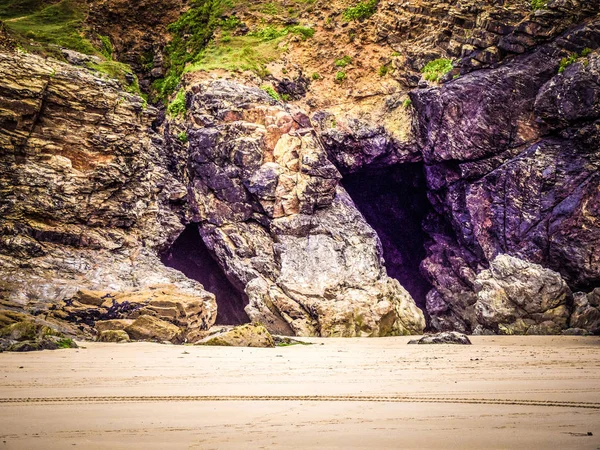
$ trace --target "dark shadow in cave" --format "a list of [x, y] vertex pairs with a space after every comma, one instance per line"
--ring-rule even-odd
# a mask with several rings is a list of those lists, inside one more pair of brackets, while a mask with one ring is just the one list
[[161, 261], [167, 266], [179, 270], [188, 277], [201, 283], [207, 291], [215, 294], [218, 307], [216, 325], [237, 325], [250, 322], [244, 308], [248, 303], [247, 298], [236, 289], [226, 276], [223, 270], [213, 258], [200, 236], [197, 224], [192, 223], [188, 225], [172, 245], [161, 257]]
[[381, 241], [388, 275], [398, 280], [409, 292], [419, 307], [425, 312], [425, 298], [432, 285], [419, 272], [419, 265], [426, 255], [424, 244], [426, 236], [422, 228], [422, 222], [430, 207], [426, 192], [426, 186], [422, 163], [414, 163], [374, 169], [366, 169], [354, 174], [344, 176], [342, 183], [357, 207], [371, 226], [377, 233]]

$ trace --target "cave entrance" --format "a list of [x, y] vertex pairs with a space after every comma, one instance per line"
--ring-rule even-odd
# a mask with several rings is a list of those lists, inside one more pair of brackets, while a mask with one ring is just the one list
[[421, 309], [425, 311], [426, 296], [432, 285], [420, 274], [419, 265], [426, 255], [424, 243], [427, 237], [422, 228], [423, 219], [431, 207], [427, 197], [423, 163], [412, 163], [382, 168], [368, 168], [357, 173], [344, 176], [342, 183], [357, 207], [370, 225], [377, 233], [381, 241], [388, 275], [398, 280], [407, 290]]
[[218, 309], [217, 309], [216, 325], [237, 325], [250, 322], [244, 308], [248, 302], [246, 296], [241, 294], [229, 280], [220, 266], [214, 259], [200, 236], [197, 224], [192, 223], [188, 225], [172, 245], [161, 257], [161, 261], [167, 266], [179, 270], [188, 277], [201, 283], [205, 289], [215, 295]]

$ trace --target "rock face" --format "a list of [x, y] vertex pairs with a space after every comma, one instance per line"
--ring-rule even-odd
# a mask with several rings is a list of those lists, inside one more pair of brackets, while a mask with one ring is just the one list
[[417, 340], [412, 340], [407, 343], [410, 344], [450, 344], [467, 345], [471, 345], [471, 342], [467, 336], [463, 334], [456, 332], [442, 332], [432, 335], [427, 335]]
[[[306, 116], [297, 110], [286, 111], [262, 91], [227, 82], [193, 85], [185, 122], [167, 124], [165, 141], [150, 128], [153, 111], [145, 109], [140, 99], [119, 91], [117, 85], [97, 78], [83, 70], [28, 55], [5, 54], [0, 57], [0, 143], [5, 151], [0, 160], [0, 223], [1, 295], [14, 305], [46, 314], [81, 325], [80, 331], [89, 331], [96, 321], [134, 317], [119, 310], [124, 303], [154, 313], [144, 314], [180, 328], [178, 333], [153, 319], [124, 329], [133, 338], [195, 340], [216, 321], [215, 299], [198, 283], [163, 265], [158, 257], [190, 222], [197, 223], [204, 242], [231, 281], [250, 299], [246, 311], [250, 319], [263, 321], [269, 330], [283, 334], [348, 336], [420, 333], [425, 326], [423, 315], [407, 292], [384, 272], [380, 242], [338, 182], [341, 175], [329, 161]], [[146, 291], [164, 284], [176, 290], [160, 302]], [[174, 136], [185, 128], [190, 143], [184, 145]], [[86, 289], [103, 293], [86, 297], [75, 293]]]
[[477, 293], [475, 308], [478, 324], [496, 333], [505, 334], [558, 334], [567, 327], [572, 296], [570, 289], [558, 273], [535, 264], [529, 263], [507, 255], [499, 255], [490, 263], [490, 269], [480, 272], [475, 281], [475, 289]]
[[[435, 288], [427, 296], [427, 308], [434, 328], [472, 331], [481, 322], [483, 309], [476, 309], [475, 278], [500, 254], [511, 255], [556, 271], [575, 290], [589, 290], [600, 283], [600, 222], [600, 157], [598, 64], [599, 56], [596, 50], [600, 44], [600, 22], [596, 20], [569, 32], [551, 44], [539, 47], [532, 53], [517, 57], [494, 69], [477, 71], [445, 84], [439, 89], [417, 90], [410, 94], [418, 116], [418, 136], [425, 163], [429, 198], [434, 209], [423, 225], [430, 236], [427, 258], [422, 262], [422, 270]], [[586, 54], [559, 74], [559, 61], [571, 52], [583, 53], [584, 48], [589, 48]], [[561, 313], [560, 328], [564, 325], [565, 316]], [[536, 319], [547, 321], [543, 314]]]
[[[264, 82], [247, 73], [227, 82], [211, 73], [186, 73], [177, 88], [186, 95], [183, 115], [166, 118], [139, 98], [121, 91], [116, 83], [97, 78], [83, 69], [19, 53], [0, 53], [0, 300], [6, 309], [100, 340], [146, 339], [197, 342], [216, 321], [261, 321], [270, 332], [287, 335], [376, 336], [421, 333], [426, 322], [405, 286], [427, 311], [430, 328], [443, 331], [517, 333], [600, 332], [596, 290], [600, 284], [600, 24], [597, 1], [555, 0], [532, 12], [528, 2], [380, 1], [371, 19], [347, 23], [329, 36], [356, 35], [356, 41], [339, 48], [344, 81], [315, 74], [306, 78], [292, 59], [300, 57], [312, 68], [334, 67], [322, 47], [338, 14], [321, 14], [316, 20], [315, 55], [291, 32], [270, 83], [293, 100], [313, 109], [313, 123], [297, 106], [277, 102], [256, 86]], [[91, 1], [87, 23], [98, 35], [110, 35], [117, 56], [144, 72], [143, 87], [164, 74], [165, 28], [182, 14], [181, 3], [143, 0], [132, 17], [122, 0]], [[241, 37], [261, 25], [262, 16], [239, 4], [216, 27], [216, 49], [222, 37]], [[453, 68], [433, 83], [420, 73], [427, 62], [446, 55], [455, 58]], [[201, 284], [162, 264], [170, 264], [215, 290], [224, 301], [217, 316], [217, 300]], [[374, 61], [380, 66], [377, 87], [348, 86], [356, 80], [373, 80]], [[0, 27], [0, 51], [15, 52], [15, 48]], [[324, 9], [330, 13], [348, 5], [335, 1]], [[400, 54], [385, 56], [382, 41]], [[359, 51], [371, 56], [364, 64], [356, 59]]]
[[337, 336], [376, 336], [417, 333], [425, 327], [424, 318], [411, 297], [397, 281], [386, 276], [381, 255], [381, 247], [377, 236], [357, 210], [345, 191], [339, 184], [340, 174], [329, 161], [307, 117], [296, 109], [283, 110], [263, 91], [224, 81], [214, 81], [193, 86], [189, 98], [185, 125], [189, 143], [189, 164], [193, 221], [198, 223], [203, 240], [232, 281], [243, 289], [249, 300], [246, 312], [251, 320], [260, 321], [272, 332], [283, 334]]
[[156, 253], [176, 238], [183, 227], [180, 218], [185, 187], [167, 169], [170, 159], [161, 143], [161, 138], [150, 129], [153, 111], [144, 108], [141, 99], [119, 91], [116, 84], [96, 78], [86, 71], [31, 55], [17, 54], [0, 54], [0, 232], [0, 298], [27, 311], [39, 312], [74, 296], [81, 289], [102, 290], [106, 292], [133, 291], [167, 283], [196, 301], [206, 331], [214, 323], [216, 308], [214, 297], [205, 291], [200, 284], [161, 264]]

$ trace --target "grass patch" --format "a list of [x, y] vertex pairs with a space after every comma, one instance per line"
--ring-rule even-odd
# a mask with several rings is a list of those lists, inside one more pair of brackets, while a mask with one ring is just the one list
[[186, 131], [183, 131], [177, 135], [177, 139], [182, 143], [184, 143], [184, 144], [188, 142], [188, 136]]
[[57, 343], [58, 348], [62, 349], [69, 348], [75, 348], [77, 347], [73, 340], [69, 338], [62, 338], [64, 339], [60, 339]]
[[348, 8], [343, 12], [342, 16], [346, 21], [361, 20], [368, 19], [377, 12], [378, 0], [369, 0], [365, 1], [361, 1], [360, 3], [353, 7]]
[[350, 64], [352, 62], [352, 58], [351, 57], [346, 55], [346, 56], [343, 57], [339, 59], [335, 60], [335, 66], [338, 67], [343, 68]]
[[118, 80], [128, 93], [140, 95], [141, 93], [137, 77], [133, 72], [129, 65], [115, 61], [109, 60], [98, 63], [89, 63], [87, 67], [100, 73], [108, 77]]
[[171, 103], [168, 104], [167, 111], [168, 115], [172, 117], [177, 117], [185, 115], [187, 110], [186, 105], [186, 97], [184, 89], [180, 89]]
[[439, 58], [428, 63], [422, 70], [425, 79], [429, 81], [435, 82], [439, 82], [442, 77], [447, 73], [453, 69], [452, 61], [448, 59], [443, 58]]
[[279, 95], [272, 86], [266, 85], [265, 86], [261, 86], [261, 90], [262, 88], [270, 97], [279, 102], [280, 100], [281, 102], [281, 98]]
[[[87, 6], [84, 0], [63, 0], [48, 6], [48, 2], [36, 1], [31, 0], [22, 2], [14, 1], [0, 7], [0, 19], [4, 20], [16, 16], [15, 20], [5, 22], [5, 26], [18, 43], [28, 51], [39, 52], [56, 55], [57, 51], [50, 46], [54, 45], [70, 49], [87, 54], [98, 54], [98, 50], [93, 46], [91, 42], [83, 37], [82, 32], [83, 23], [87, 13]], [[41, 47], [30, 44], [31, 40], [40, 43]], [[41, 8], [39, 9], [27, 9], [29, 8]]]
[[109, 38], [110, 37], [99, 35], [98, 37], [102, 45], [102, 47], [100, 50], [103, 55], [108, 59], [112, 59], [114, 50], [113, 46]]
[[221, 69], [229, 71], [243, 71], [248, 70], [253, 71], [261, 76], [266, 76], [266, 72], [265, 65], [279, 58], [284, 49], [279, 46], [280, 42], [283, 40], [283, 36], [268, 41], [256, 36], [234, 36], [224, 45], [217, 42], [213, 42], [206, 47], [198, 56], [194, 62], [185, 69], [185, 72], [202, 71], [208, 71], [216, 69]]
[[531, 0], [531, 9], [535, 11], [538, 10], [547, 8], [548, 0]]
[[[576, 53], [577, 52], [572, 53], [567, 57], [561, 59], [559, 67], [558, 73], [563, 73], [567, 67], [578, 61], [578, 59], [587, 57], [591, 52], [592, 54], [592, 49], [588, 48], [584, 48], [580, 54]], [[584, 65], [587, 65], [587, 61], [584, 61]]]
[[384, 77], [389, 73], [391, 69], [389, 64], [386, 64], [379, 67], [378, 73], [380, 77]]

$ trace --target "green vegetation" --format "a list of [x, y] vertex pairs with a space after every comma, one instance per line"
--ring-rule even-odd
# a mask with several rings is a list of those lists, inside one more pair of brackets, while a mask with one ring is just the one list
[[346, 73], [342, 71], [338, 71], [335, 76], [335, 82], [340, 83], [340, 84], [344, 82], [345, 81], [347, 77]]
[[338, 67], [343, 68], [345, 67], [352, 62], [352, 58], [351, 57], [346, 55], [340, 59], [335, 60], [335, 66]]
[[342, 15], [345, 21], [362, 20], [367, 19], [377, 12], [378, 0], [364, 0], [357, 5], [353, 7], [347, 8]]
[[[217, 69], [232, 71], [251, 70], [263, 77], [268, 75], [265, 65], [278, 58], [285, 49], [279, 45], [285, 36], [296, 34], [305, 39], [312, 37], [316, 31], [312, 28], [300, 25], [281, 28], [268, 25], [244, 36], [235, 36], [228, 32], [238, 27], [242, 22], [234, 15], [224, 16], [226, 9], [233, 6], [233, 0], [192, 0], [190, 9], [168, 28], [172, 35], [172, 42], [166, 47], [167, 61], [167, 72], [165, 78], [154, 81], [153, 86], [157, 98], [165, 100], [177, 89], [183, 73], [202, 70], [207, 71]], [[276, 2], [261, 5], [260, 13], [273, 13], [278, 7]], [[304, 4], [312, 4], [314, 0], [295, 0]], [[220, 37], [213, 38], [218, 27], [222, 30]]]
[[567, 57], [561, 59], [559, 67], [558, 73], [563, 73], [566, 69], [569, 66], [576, 62], [580, 58], [584, 58], [588, 56], [593, 50], [589, 48], [584, 48], [580, 54], [576, 53], [577, 52], [572, 53]]
[[546, 8], [548, 3], [548, 0], [531, 0], [531, 7], [533, 11]]
[[260, 76], [264, 76], [268, 75], [265, 66], [270, 62], [278, 58], [284, 50], [278, 45], [283, 38], [279, 38], [269, 41], [264, 41], [259, 38], [251, 36], [235, 36], [225, 46], [218, 42], [212, 42], [197, 56], [196, 60], [185, 69], [185, 72], [190, 72], [202, 70], [207, 71], [217, 69], [223, 69], [229, 71], [241, 71], [248, 70], [253, 71]]
[[[87, 67], [111, 78], [118, 80], [128, 93], [140, 95], [141, 92], [139, 86], [138, 80], [129, 65], [115, 61], [108, 60], [97, 63], [89, 63]], [[133, 81], [129, 83], [128, 79], [132, 79]]]
[[314, 36], [315, 31], [313, 28], [304, 26], [294, 26], [282, 28], [281, 29], [271, 26], [266, 26], [258, 30], [249, 34], [249, 36], [257, 37], [262, 41], [269, 41], [277, 39], [286, 36], [291, 33], [300, 35], [304, 41], [305, 40]]
[[177, 93], [175, 97], [172, 102], [168, 104], [167, 111], [168, 115], [172, 117], [177, 117], [185, 115], [187, 110], [186, 105], [186, 98], [185, 91], [182, 87]]
[[157, 93], [159, 98], [165, 99], [174, 92], [180, 81], [181, 76], [187, 64], [195, 60], [210, 41], [217, 26], [222, 24], [221, 18], [225, 7], [231, 6], [231, 0], [191, 0], [190, 9], [175, 22], [169, 25], [168, 29], [172, 36], [172, 41], [165, 49], [167, 57], [167, 73], [164, 79], [157, 80], [153, 83], [153, 87]]
[[385, 64], [381, 66], [380, 67], [378, 71], [380, 77], [384, 77], [385, 76], [389, 73], [391, 69], [389, 64]]
[[76, 348], [76, 346], [72, 339], [68, 338], [61, 338], [57, 343], [58, 348], [64, 349], [65, 348]]
[[261, 12], [268, 15], [277, 15], [281, 13], [281, 9], [279, 5], [277, 3], [273, 2], [269, 2], [264, 4], [261, 9]]
[[314, 81], [321, 79], [321, 78], [320, 74], [315, 72], [311, 76], [312, 80], [316, 80]]
[[289, 32], [302, 36], [303, 40], [314, 37], [315, 32], [314, 28], [303, 26], [297, 25], [299, 26], [295, 26], [288, 28]]
[[441, 78], [453, 68], [451, 60], [442, 58], [439, 58], [428, 63], [422, 70], [425, 79], [429, 81], [435, 82], [439, 82]]
[[406, 109], [410, 108], [410, 107], [412, 104], [412, 102], [410, 98], [408, 98], [403, 101], [402, 106]]
[[[62, 0], [49, 6], [48, 1], [36, 0], [9, 0], [0, 6], [0, 20], [12, 19], [4, 23], [11, 35], [21, 47], [28, 51], [33, 51], [60, 57], [60, 53], [51, 45], [72, 49], [87, 54], [97, 54], [98, 50], [86, 39], [81, 35], [82, 25], [87, 13], [87, 6], [85, 0]], [[38, 45], [30, 41], [36, 41]]]
[[109, 38], [106, 36], [99, 35], [98, 37], [101, 42], [102, 46], [100, 50], [103, 55], [108, 59], [112, 59], [113, 55], [113, 50], [114, 52], [113, 46]]
[[188, 136], [186, 131], [183, 131], [177, 135], [177, 139], [182, 143], [184, 143], [184, 144], [188, 142]]
[[261, 90], [262, 89], [272, 98], [277, 101], [281, 101], [281, 99], [279, 95], [272, 86], [266, 85], [265, 86], [261, 86]]

